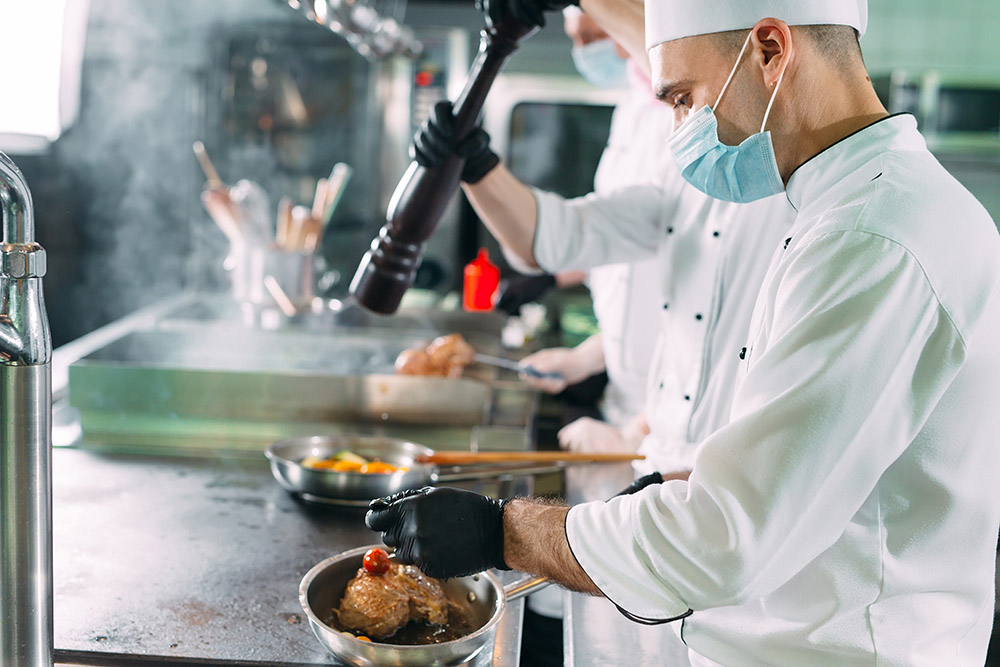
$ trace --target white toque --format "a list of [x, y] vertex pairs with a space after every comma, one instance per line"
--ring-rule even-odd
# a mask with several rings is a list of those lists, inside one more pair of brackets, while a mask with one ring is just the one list
[[647, 49], [661, 43], [691, 36], [751, 28], [762, 18], [777, 18], [791, 25], [846, 25], [854, 27], [863, 36], [867, 25], [867, 0], [644, 0], [645, 12], [645, 33]]

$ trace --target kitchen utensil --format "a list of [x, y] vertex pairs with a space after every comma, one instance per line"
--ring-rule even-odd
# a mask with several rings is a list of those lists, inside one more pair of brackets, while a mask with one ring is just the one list
[[246, 234], [252, 242], [261, 245], [266, 245], [270, 243], [273, 236], [270, 221], [270, 200], [265, 190], [258, 183], [246, 179], [242, 179], [229, 189], [228, 194], [234, 205], [240, 209], [240, 217]]
[[417, 463], [444, 465], [448, 466], [493, 463], [579, 463], [622, 462], [636, 460], [643, 460], [645, 456], [632, 453], [605, 453], [546, 451], [518, 451], [484, 452], [443, 451], [430, 454], [420, 454], [414, 458]]
[[204, 190], [201, 194], [201, 201], [212, 219], [234, 245], [242, 245], [245, 241], [243, 230], [239, 216], [239, 212], [234, 208], [233, 204], [224, 188]]
[[[495, 467], [446, 473], [442, 473], [438, 466], [420, 463], [416, 458], [435, 454], [430, 448], [403, 440], [376, 436], [352, 435], [333, 435], [296, 438], [277, 442], [265, 451], [265, 456], [269, 459], [272, 473], [281, 486], [309, 501], [364, 507], [373, 499], [406, 490], [443, 482], [492, 479], [505, 474], [529, 475], [560, 471], [560, 467], [552, 465], [546, 466]], [[398, 466], [404, 466], [407, 470], [386, 474], [367, 474], [308, 468], [299, 463], [307, 456], [329, 458], [343, 450], [348, 450], [367, 459], [376, 459]]]
[[281, 297], [276, 297], [275, 286], [297, 310], [310, 305], [314, 295], [315, 274], [313, 257], [306, 253], [287, 250], [271, 245], [242, 244], [233, 248], [234, 265], [231, 278], [233, 295], [237, 302], [271, 306], [277, 303], [285, 312]]
[[346, 189], [346, 186], [353, 173], [352, 167], [345, 163], [337, 163], [333, 168], [327, 180], [326, 197], [323, 213], [320, 219], [324, 227], [328, 225]]
[[290, 198], [286, 196], [281, 198], [278, 204], [277, 223], [275, 241], [278, 247], [283, 248], [288, 246], [290, 228], [292, 223], [292, 210], [293, 206]]
[[[426, 168], [412, 161], [393, 194], [387, 214], [387, 221], [362, 259], [349, 290], [365, 308], [388, 315], [396, 311], [404, 293], [413, 283], [425, 243], [435, 230], [459, 183], [463, 160], [452, 152], [438, 167]], [[538, 29], [511, 21], [494, 24], [488, 19], [481, 36], [480, 50], [470, 70], [468, 82], [455, 104], [455, 138], [460, 140], [468, 135], [476, 126], [486, 97], [493, 82], [506, 60], [518, 47], [518, 42]]]
[[476, 353], [474, 359], [478, 363], [494, 366], [525, 374], [532, 377], [540, 379], [553, 379], [558, 380], [563, 378], [562, 374], [557, 372], [542, 372], [530, 365], [526, 365], [509, 359], [484, 354]]
[[360, 547], [326, 559], [311, 568], [301, 581], [299, 589], [299, 601], [317, 640], [337, 659], [360, 667], [391, 665], [422, 667], [429, 665], [453, 665], [470, 661], [482, 651], [491, 648], [495, 639], [497, 625], [506, 608], [506, 604], [549, 585], [550, 580], [538, 577], [530, 577], [502, 586], [498, 578], [490, 572], [440, 581], [449, 598], [468, 609], [470, 620], [477, 629], [455, 640], [427, 645], [395, 645], [360, 640], [349, 633], [339, 631], [325, 622], [333, 608], [338, 607], [347, 585], [362, 565], [363, 554], [373, 547], [386, 548], [380, 544]]
[[311, 212], [312, 217], [318, 219], [322, 218], [326, 203], [328, 182], [326, 178], [320, 178], [315, 189]]
[[223, 182], [219, 176], [206, 151], [203, 142], [199, 141], [195, 141], [193, 145], [193, 149], [207, 179], [208, 188], [221, 188], [225, 187]]
[[272, 297], [279, 308], [287, 317], [293, 317], [297, 314], [297, 309], [288, 296], [281, 287], [277, 280], [269, 274], [264, 277], [263, 282], [264, 286]]

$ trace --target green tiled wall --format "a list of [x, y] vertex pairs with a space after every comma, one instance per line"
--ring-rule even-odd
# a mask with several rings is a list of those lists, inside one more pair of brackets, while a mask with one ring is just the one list
[[974, 81], [1000, 81], [1000, 0], [869, 0], [869, 29], [861, 42], [869, 72], [880, 74], [902, 69], [915, 75], [931, 69], [949, 77], [965, 78]]

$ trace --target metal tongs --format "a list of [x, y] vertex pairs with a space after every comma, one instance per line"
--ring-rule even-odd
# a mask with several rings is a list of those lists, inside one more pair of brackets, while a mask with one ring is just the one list
[[510, 370], [521, 373], [533, 378], [540, 379], [562, 380], [564, 377], [561, 373], [555, 372], [546, 372], [540, 371], [532, 366], [508, 359], [484, 354], [476, 353], [474, 357], [476, 362]]

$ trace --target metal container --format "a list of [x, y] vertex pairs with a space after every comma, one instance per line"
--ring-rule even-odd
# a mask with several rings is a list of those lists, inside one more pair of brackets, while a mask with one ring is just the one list
[[272, 277], [291, 303], [297, 308], [304, 308], [310, 305], [314, 296], [315, 280], [315, 258], [311, 253], [291, 251], [269, 246], [245, 245], [233, 249], [232, 288], [233, 296], [238, 302], [258, 305], [275, 306], [275, 299], [265, 286], [265, 278]]
[[322, 620], [332, 608], [338, 606], [347, 584], [361, 566], [364, 552], [383, 545], [369, 545], [348, 551], [320, 562], [303, 577], [299, 589], [299, 600], [316, 638], [335, 658], [357, 667], [381, 667], [387, 665], [406, 667], [427, 667], [439, 665], [453, 665], [466, 662], [493, 645], [497, 626], [508, 601], [516, 599], [547, 586], [550, 582], [545, 578], [531, 577], [503, 587], [496, 576], [489, 572], [440, 581], [446, 593], [453, 600], [468, 601], [473, 623], [478, 629], [459, 639], [436, 644], [404, 646], [364, 641], [330, 626]]

